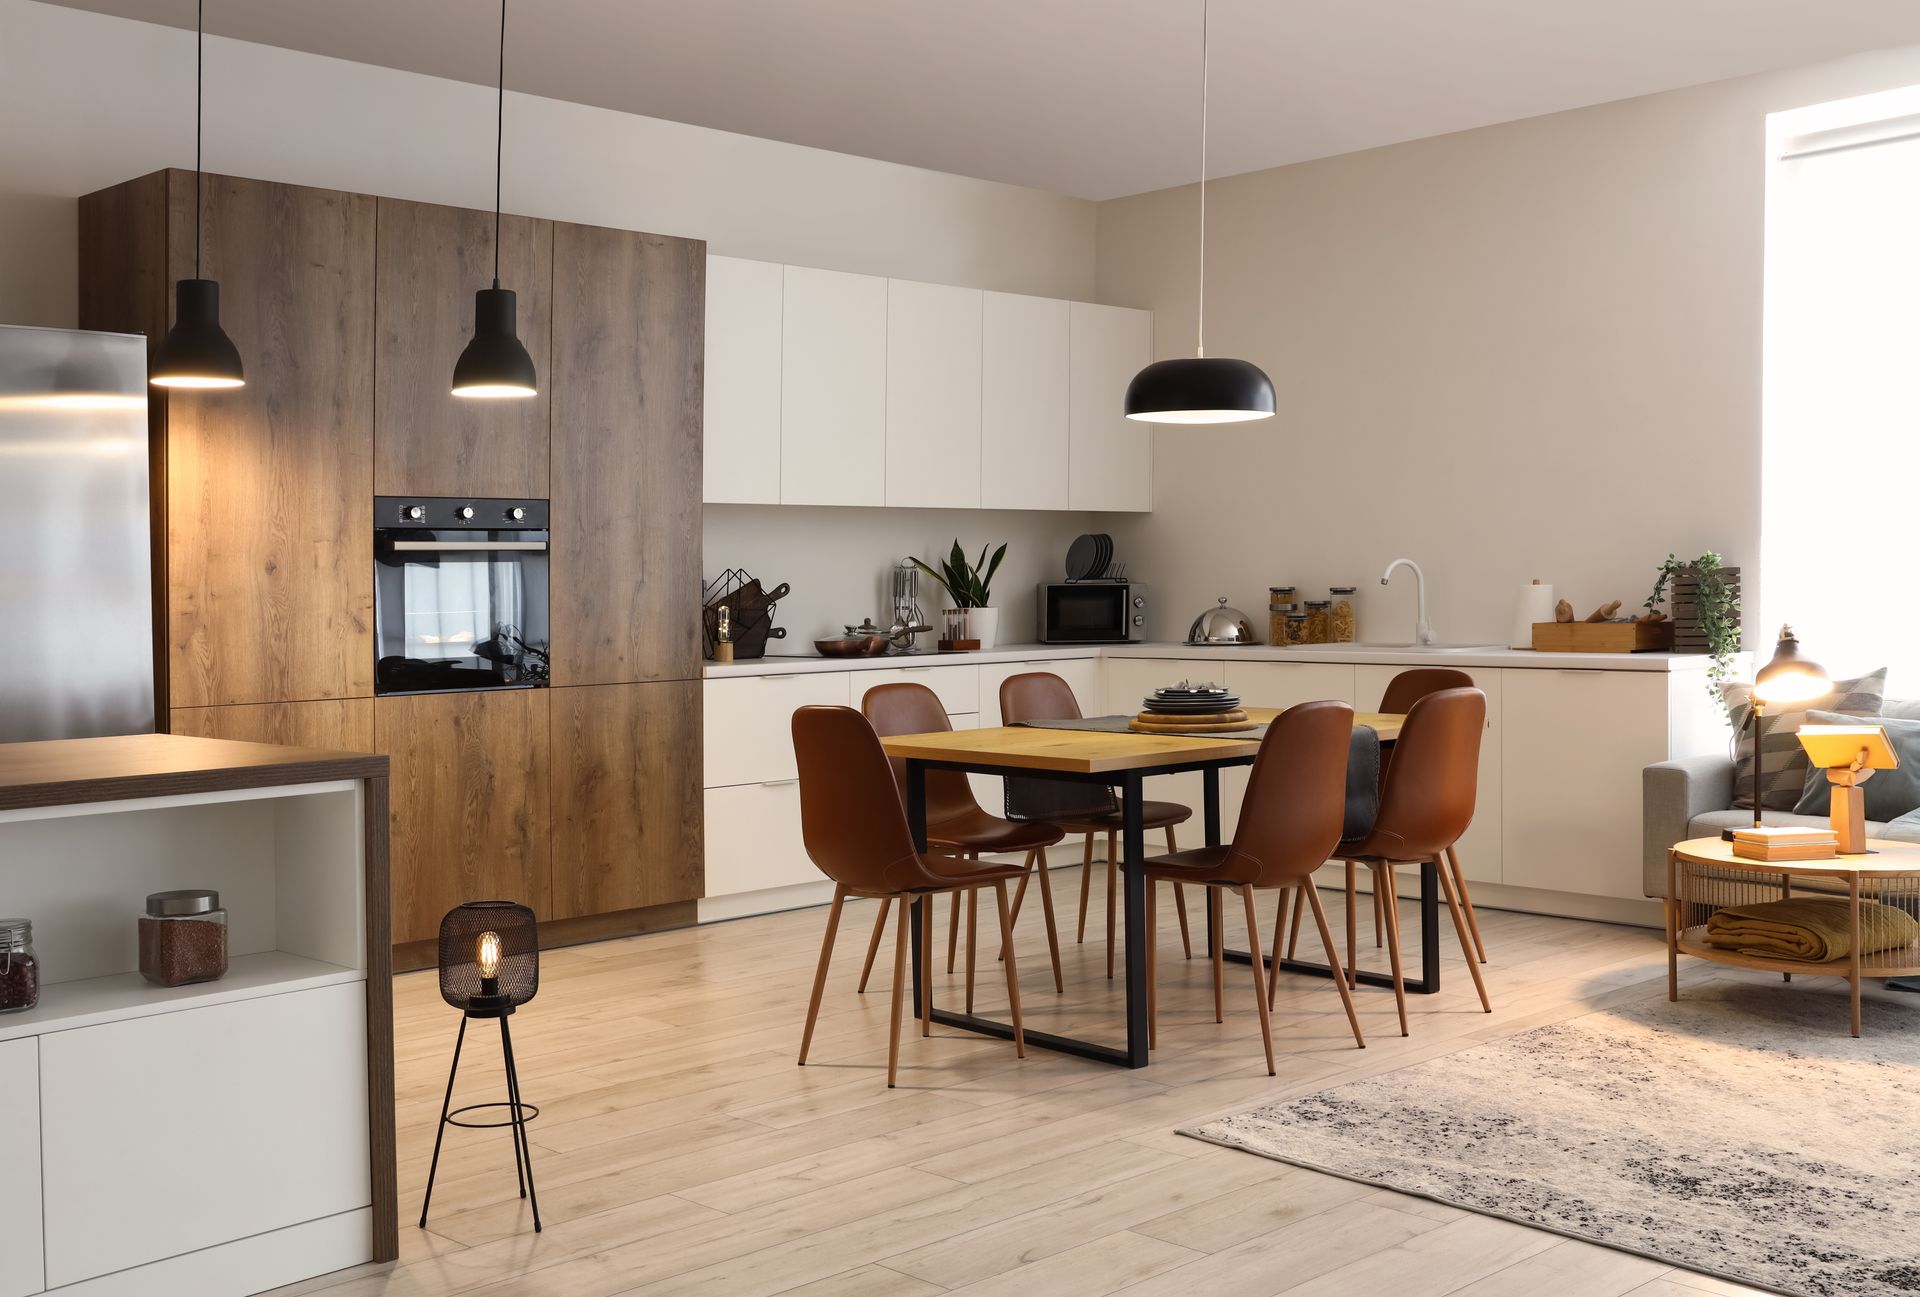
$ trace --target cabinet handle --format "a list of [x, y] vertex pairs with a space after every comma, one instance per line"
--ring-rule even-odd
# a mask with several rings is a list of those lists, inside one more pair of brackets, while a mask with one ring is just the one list
[[797, 778], [798, 777], [773, 781], [763, 781], [758, 786], [764, 788], [774, 788], [794, 785], [799, 782]]
[[762, 681], [770, 683], [795, 681], [814, 673], [804, 672], [782, 672], [764, 674], [756, 677]]

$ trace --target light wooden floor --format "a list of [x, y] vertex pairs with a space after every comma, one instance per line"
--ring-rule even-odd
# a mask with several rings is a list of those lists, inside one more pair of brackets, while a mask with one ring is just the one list
[[[1493, 1016], [1480, 1014], [1449, 930], [1444, 992], [1415, 998], [1412, 1038], [1397, 1036], [1389, 991], [1359, 992], [1369, 1049], [1354, 1049], [1331, 984], [1284, 977], [1275, 1027], [1280, 1076], [1265, 1076], [1246, 966], [1228, 965], [1227, 1024], [1213, 1023], [1205, 960], [1181, 960], [1172, 904], [1161, 904], [1161, 1035], [1153, 1066], [1135, 1073], [1037, 1051], [1016, 1062], [1011, 1045], [937, 1029], [929, 1041], [904, 1031], [900, 1088], [884, 1088], [891, 932], [867, 996], [853, 993], [874, 906], [848, 906], [809, 1067], [793, 1063], [826, 911], [808, 910], [550, 953], [537, 1000], [513, 1020], [524, 1095], [543, 1110], [531, 1129], [545, 1233], [536, 1237], [516, 1188], [506, 1132], [450, 1130], [427, 1232], [402, 1219], [402, 1263], [341, 1272], [281, 1291], [344, 1297], [420, 1297], [456, 1293], [602, 1297], [629, 1293], [849, 1297], [1182, 1295], [1553, 1297], [1688, 1297], [1753, 1291], [1601, 1248], [1179, 1137], [1174, 1129], [1217, 1113], [1397, 1067], [1658, 990], [1665, 969], [1662, 940], [1649, 931], [1485, 911]], [[418, 1208], [458, 1015], [440, 1002], [430, 973], [396, 984], [402, 1217]], [[1037, 906], [1021, 916], [1021, 981], [1028, 1026], [1119, 1036], [1119, 991], [1104, 977], [1103, 912], [1097, 883], [1087, 945], [1070, 944], [1077, 870], [1059, 870], [1067, 995], [1052, 994]], [[471, 1031], [456, 1103], [501, 1098], [497, 1040]], [[981, 1012], [1001, 1013], [1005, 991], [990, 957], [982, 961]], [[936, 978], [950, 1002], [961, 979]], [[1323, 892], [1340, 932], [1339, 897]]]

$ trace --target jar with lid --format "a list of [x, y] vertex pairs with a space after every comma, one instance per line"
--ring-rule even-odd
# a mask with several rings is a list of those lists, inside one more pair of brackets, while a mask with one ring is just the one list
[[37, 1004], [39, 992], [39, 969], [31, 938], [32, 930], [30, 921], [20, 918], [0, 919], [0, 1013], [19, 1012], [31, 1009]]
[[218, 979], [228, 971], [228, 912], [219, 905], [219, 892], [209, 889], [186, 889], [149, 894], [144, 915], [139, 920], [139, 970], [150, 983], [171, 987]]
[[1306, 643], [1318, 645], [1331, 642], [1331, 603], [1327, 600], [1309, 600], [1304, 603], [1306, 618]]
[[1283, 629], [1283, 638], [1281, 642], [1287, 646], [1303, 645], [1307, 643], [1309, 617], [1305, 612], [1293, 612], [1285, 615]]
[[1356, 600], [1357, 586], [1337, 586], [1329, 588], [1330, 618], [1329, 643], [1353, 643], [1356, 637]]
[[1269, 616], [1269, 644], [1278, 646], [1285, 644], [1284, 629], [1286, 616], [1298, 610], [1296, 587], [1270, 587]]

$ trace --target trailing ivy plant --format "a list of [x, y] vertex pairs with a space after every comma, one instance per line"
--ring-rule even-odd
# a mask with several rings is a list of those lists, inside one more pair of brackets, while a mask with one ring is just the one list
[[1695, 577], [1698, 583], [1696, 611], [1711, 657], [1707, 682], [1708, 691], [1724, 712], [1726, 708], [1721, 686], [1732, 674], [1734, 657], [1740, 650], [1740, 625], [1741, 603], [1726, 573], [1721, 556], [1717, 552], [1707, 551], [1694, 561], [1682, 562], [1672, 552], [1661, 565], [1654, 588], [1643, 606], [1650, 615], [1665, 597], [1674, 578], [1687, 575]]
[[990, 606], [990, 584], [1007, 550], [1007, 543], [1002, 543], [989, 560], [987, 547], [983, 546], [979, 560], [970, 565], [959, 542], [956, 538], [950, 554], [942, 563], [939, 572], [918, 558], [910, 557], [909, 562], [946, 589], [956, 609], [985, 608]]

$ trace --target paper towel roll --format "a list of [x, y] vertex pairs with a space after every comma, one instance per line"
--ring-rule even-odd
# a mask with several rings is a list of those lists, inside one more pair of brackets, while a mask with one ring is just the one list
[[1516, 649], [1530, 649], [1532, 645], [1532, 624], [1554, 621], [1556, 600], [1553, 585], [1536, 582], [1519, 587], [1515, 617], [1510, 647]]

